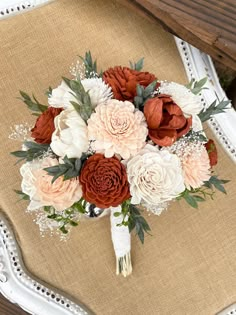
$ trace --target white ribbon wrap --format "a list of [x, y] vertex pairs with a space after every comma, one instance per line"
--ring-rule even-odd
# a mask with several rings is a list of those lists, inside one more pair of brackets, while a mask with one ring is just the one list
[[121, 273], [125, 277], [132, 273], [131, 254], [130, 255], [131, 247], [131, 239], [128, 227], [121, 225], [123, 226], [117, 226], [118, 223], [119, 225], [122, 221], [122, 215], [116, 217], [114, 214], [116, 212], [121, 212], [121, 206], [117, 206], [119, 207], [112, 207], [110, 208], [111, 212], [110, 216], [111, 226], [111, 232], [113, 244], [114, 249], [116, 257], [116, 273], [117, 275]]

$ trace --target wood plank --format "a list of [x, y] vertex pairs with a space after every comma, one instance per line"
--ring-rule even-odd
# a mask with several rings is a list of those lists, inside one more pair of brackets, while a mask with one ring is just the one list
[[212, 56], [215, 59], [224, 64], [232, 69], [236, 70], [236, 1], [234, 0], [172, 0], [119, 0], [130, 8], [154, 21], [159, 22], [165, 29], [196, 47]]
[[3, 315], [28, 315], [30, 314], [24, 311], [18, 306], [15, 304], [13, 304], [6, 299], [0, 293], [0, 314]]

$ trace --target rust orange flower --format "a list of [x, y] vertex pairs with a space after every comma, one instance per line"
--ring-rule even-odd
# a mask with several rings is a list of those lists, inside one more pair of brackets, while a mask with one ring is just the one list
[[129, 186], [127, 178], [126, 169], [124, 165], [115, 157], [109, 158], [105, 158], [104, 155], [98, 153], [88, 158], [83, 167], [80, 174], [80, 182], [82, 186], [83, 196], [85, 200], [96, 205], [98, 207], [103, 208], [107, 208], [111, 206], [115, 207], [119, 205], [124, 201], [130, 198]]
[[144, 106], [144, 113], [148, 126], [149, 132], [149, 136], [153, 142], [161, 146], [169, 146], [173, 144], [176, 140], [187, 133], [192, 125], [192, 117], [188, 118], [185, 117], [180, 107], [167, 95], [162, 94], [154, 98], [149, 99]]
[[[147, 86], [156, 79], [155, 75], [148, 72], [143, 72], [131, 69], [126, 67], [117, 66], [113, 68], [110, 68], [103, 73], [103, 79], [107, 84], [111, 86], [113, 93], [115, 99], [123, 101], [127, 100], [133, 102], [136, 95], [136, 89], [137, 83], [145, 87]], [[157, 83], [157, 88], [159, 85]]]
[[209, 139], [207, 143], [205, 144], [206, 150], [207, 150], [210, 161], [210, 163], [211, 167], [216, 165], [218, 161], [218, 155], [215, 143], [214, 142], [212, 139]]
[[54, 118], [64, 109], [60, 108], [48, 107], [48, 109], [41, 114], [36, 121], [34, 128], [31, 130], [31, 134], [32, 138], [34, 138], [37, 143], [50, 144], [51, 142], [52, 133], [53, 133], [55, 129], [54, 122]]

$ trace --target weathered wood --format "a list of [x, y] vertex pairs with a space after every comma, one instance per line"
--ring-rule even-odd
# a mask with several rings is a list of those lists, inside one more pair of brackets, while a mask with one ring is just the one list
[[0, 294], [0, 314], [3, 315], [27, 315], [29, 314], [21, 309], [21, 308], [14, 304], [12, 304], [7, 300]]
[[210, 55], [215, 59], [224, 64], [232, 69], [236, 70], [236, 1], [234, 0], [149, 0], [119, 0], [130, 8], [149, 18], [152, 21], [156, 20], [167, 30], [177, 36]]

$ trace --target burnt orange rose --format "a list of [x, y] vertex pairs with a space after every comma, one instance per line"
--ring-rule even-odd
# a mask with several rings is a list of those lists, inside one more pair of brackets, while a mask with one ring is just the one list
[[34, 128], [31, 131], [31, 135], [37, 143], [48, 144], [52, 143], [51, 142], [51, 136], [55, 129], [54, 122], [54, 118], [64, 109], [60, 108], [48, 107], [48, 109], [41, 114], [36, 121]]
[[111, 206], [118, 206], [124, 201], [130, 198], [129, 186], [127, 178], [126, 169], [124, 165], [115, 157], [110, 158], [106, 158], [101, 154], [95, 154], [87, 159], [83, 167], [80, 174], [80, 182], [82, 186], [83, 196], [85, 200], [96, 205], [98, 207], [103, 208], [107, 208]]
[[218, 160], [218, 155], [216, 147], [214, 142], [211, 138], [205, 145], [205, 146], [207, 150], [210, 162], [211, 167], [216, 165]]
[[[144, 72], [133, 70], [127, 67], [117, 66], [109, 69], [103, 73], [103, 79], [107, 84], [111, 86], [113, 93], [115, 99], [123, 101], [127, 100], [133, 102], [136, 95], [136, 89], [137, 83], [145, 87], [147, 86], [157, 78], [154, 75], [148, 72]], [[157, 88], [159, 85], [157, 83]]]
[[170, 96], [166, 95], [161, 95], [150, 99], [145, 103], [144, 108], [144, 113], [147, 123], [149, 131], [149, 136], [152, 141], [157, 144], [161, 146], [169, 146], [173, 144], [177, 139], [186, 134], [190, 129], [192, 125], [192, 117], [186, 119], [180, 107], [172, 100]]

